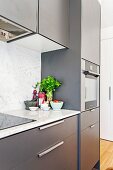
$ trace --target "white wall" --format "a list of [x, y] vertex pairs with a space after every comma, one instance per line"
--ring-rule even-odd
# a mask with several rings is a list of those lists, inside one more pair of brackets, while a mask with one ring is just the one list
[[19, 47], [14, 44], [9, 44], [2, 42], [0, 42], [0, 112], [8, 111], [11, 110], [20, 109], [24, 108], [24, 104], [23, 102], [28, 99], [31, 99], [32, 95], [32, 86], [36, 81], [40, 81], [41, 77], [41, 54], [38, 52], [27, 49], [20, 47]]
[[102, 15], [101, 20], [102, 28], [110, 27], [113, 26], [113, 0], [100, 0], [101, 2], [101, 13]]

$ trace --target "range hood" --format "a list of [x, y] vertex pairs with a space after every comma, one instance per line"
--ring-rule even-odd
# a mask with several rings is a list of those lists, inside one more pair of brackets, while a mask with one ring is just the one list
[[45, 52], [52, 51], [65, 48], [65, 47], [49, 39], [38, 33], [33, 33], [35, 32], [30, 31], [23, 27], [13, 22], [12, 22], [5, 18], [0, 16], [0, 41], [2, 41], [16, 44], [25, 48], [38, 51], [42, 53]]
[[18, 39], [15, 41], [10, 42], [13, 44], [17, 44], [18, 46], [22, 46], [22, 47], [37, 51], [42, 53], [56, 50], [62, 49], [66, 48], [65, 47], [45, 37], [39, 34], [37, 34], [33, 33], [35, 34], [30, 34], [30, 35], [20, 39]]
[[2, 41], [7, 42], [18, 38], [29, 34], [31, 33], [30, 31], [12, 22], [2, 17], [0, 17], [0, 41]]

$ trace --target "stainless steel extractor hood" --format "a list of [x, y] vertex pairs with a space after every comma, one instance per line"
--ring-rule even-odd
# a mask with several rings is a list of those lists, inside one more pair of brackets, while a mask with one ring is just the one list
[[7, 42], [18, 38], [29, 34], [32, 32], [24, 28], [19, 25], [12, 22], [0, 16], [0, 41], [2, 41]]

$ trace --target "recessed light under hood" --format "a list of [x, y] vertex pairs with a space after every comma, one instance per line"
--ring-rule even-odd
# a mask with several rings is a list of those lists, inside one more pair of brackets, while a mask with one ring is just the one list
[[0, 17], [0, 41], [2, 41], [7, 42], [18, 38], [29, 34], [32, 32], [28, 30], [10, 21], [2, 17]]

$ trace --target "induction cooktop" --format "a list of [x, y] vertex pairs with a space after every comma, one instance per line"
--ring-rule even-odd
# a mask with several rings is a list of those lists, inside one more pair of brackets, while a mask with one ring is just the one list
[[20, 125], [29, 123], [35, 121], [35, 120], [24, 118], [16, 116], [6, 114], [0, 113], [0, 130], [1, 130], [13, 127], [18, 126]]

